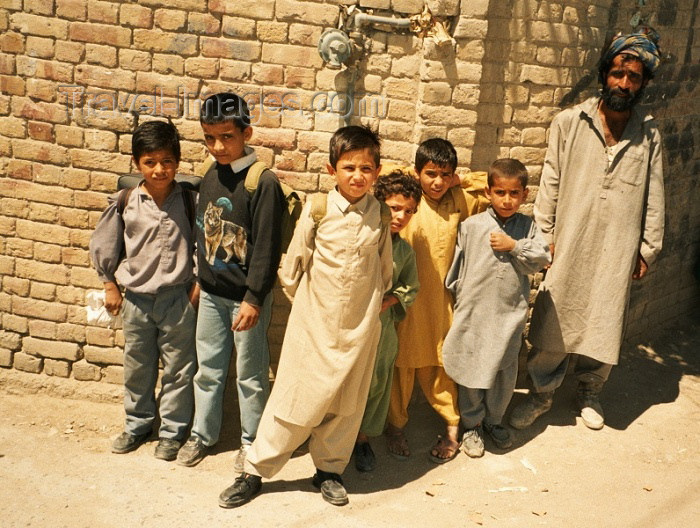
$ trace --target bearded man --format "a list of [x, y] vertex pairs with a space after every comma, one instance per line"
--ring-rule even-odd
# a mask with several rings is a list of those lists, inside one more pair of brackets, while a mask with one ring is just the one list
[[661, 250], [664, 227], [664, 197], [661, 140], [655, 120], [636, 106], [659, 64], [658, 35], [648, 27], [629, 35], [617, 35], [603, 53], [599, 66], [600, 95], [559, 113], [551, 124], [548, 148], [534, 210], [535, 219], [550, 244], [553, 260], [536, 298], [529, 335], [532, 346], [527, 365], [533, 388], [526, 401], [513, 410], [509, 423], [518, 430], [527, 427], [551, 408], [554, 392], [562, 383], [572, 354], [576, 355], [574, 374], [578, 380], [577, 401], [584, 424], [591, 429], [602, 429], [605, 417], [598, 397], [613, 366], [618, 363], [632, 280], [643, 278]]

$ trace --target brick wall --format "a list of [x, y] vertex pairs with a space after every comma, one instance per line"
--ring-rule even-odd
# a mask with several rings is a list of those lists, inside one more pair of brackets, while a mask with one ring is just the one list
[[[457, 146], [461, 166], [482, 171], [495, 156], [514, 156], [527, 163], [536, 192], [550, 120], [562, 107], [596, 92], [595, 64], [605, 36], [619, 29], [627, 30], [636, 10], [661, 32], [665, 61], [645, 100], [657, 117], [664, 137], [668, 204], [664, 254], [646, 281], [634, 286], [628, 334], [635, 340], [697, 308], [699, 295], [691, 270], [698, 257], [700, 145], [698, 0], [649, 0], [640, 8], [636, 1], [428, 0], [434, 15], [444, 18], [455, 45], [443, 46], [390, 26], [368, 25], [352, 37], [364, 50], [351, 69], [328, 69], [318, 55], [317, 42], [324, 29], [338, 26], [341, 4], [373, 9], [377, 15], [409, 16], [422, 10], [423, 0], [298, 1], [284, 0], [143, 0], [138, 2], [85, 0], [0, 0], [0, 366], [48, 376], [121, 383], [121, 332], [85, 325], [85, 291], [101, 287], [87, 257], [88, 240], [119, 174], [133, 170], [129, 154], [134, 118], [128, 109], [141, 108], [141, 114], [172, 114], [183, 138], [182, 172], [194, 172], [205, 157], [196, 110], [198, 95], [230, 88], [256, 103], [254, 147], [288, 184], [307, 192], [328, 191], [332, 181], [323, 173], [330, 134], [346, 122], [371, 124], [381, 132], [385, 160], [410, 162], [418, 142], [433, 136], [447, 137]], [[288, 304], [278, 290], [271, 339], [277, 352], [283, 334]], [[324, 108], [335, 94], [350, 94], [356, 106], [349, 118]]]

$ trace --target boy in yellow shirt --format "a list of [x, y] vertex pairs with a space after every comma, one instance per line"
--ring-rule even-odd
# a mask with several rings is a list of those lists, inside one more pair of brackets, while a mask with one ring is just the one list
[[439, 436], [429, 455], [434, 463], [443, 463], [453, 459], [458, 453], [460, 416], [457, 405], [457, 386], [444, 372], [441, 352], [444, 339], [452, 323], [452, 299], [443, 282], [453, 260], [458, 224], [469, 216], [484, 210], [489, 203], [483, 192], [487, 185], [487, 174], [483, 172], [469, 173], [461, 178], [456, 175], [457, 155], [453, 145], [447, 140], [435, 138], [424, 141], [418, 148], [415, 158], [415, 170], [421, 185], [424, 200], [413, 220], [403, 231], [403, 237], [415, 250], [420, 290], [412, 308], [398, 327], [399, 351], [396, 360], [388, 418], [387, 445], [390, 453], [396, 458], [405, 459], [411, 454], [403, 431], [408, 421], [408, 407], [416, 378], [429, 403], [446, 423], [446, 437]]

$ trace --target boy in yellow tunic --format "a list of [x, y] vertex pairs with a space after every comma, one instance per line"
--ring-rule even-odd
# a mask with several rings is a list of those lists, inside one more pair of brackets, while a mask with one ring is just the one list
[[336, 178], [337, 187], [328, 193], [325, 216], [319, 220], [314, 219], [312, 203], [308, 203], [303, 211], [279, 274], [281, 284], [289, 294], [295, 295], [283, 343], [276, 381], [245, 463], [245, 471], [219, 497], [219, 506], [232, 509], [248, 502], [261, 490], [261, 477], [271, 478], [282, 468], [297, 447], [310, 437], [309, 450], [317, 470], [313, 480], [325, 500], [335, 505], [348, 504], [348, 497], [340, 476], [349, 461], [360, 425], [369, 389], [381, 328], [379, 315], [384, 294], [392, 284], [392, 246], [388, 222], [382, 221], [382, 204], [368, 193], [380, 169], [379, 138], [365, 127], [350, 126], [339, 129], [331, 139], [328, 172]]
[[415, 154], [415, 169], [422, 188], [424, 200], [413, 220], [403, 231], [404, 238], [415, 251], [421, 288], [407, 317], [398, 325], [399, 350], [396, 362], [388, 417], [387, 442], [389, 452], [398, 459], [406, 459], [410, 453], [403, 430], [408, 421], [408, 407], [416, 378], [429, 403], [446, 423], [446, 437], [440, 436], [430, 452], [430, 459], [436, 463], [445, 463], [458, 454], [460, 417], [457, 405], [457, 387], [444, 371], [441, 351], [443, 342], [453, 320], [452, 299], [443, 282], [453, 260], [458, 224], [469, 216], [484, 210], [489, 203], [483, 192], [487, 185], [487, 174], [483, 172], [470, 173], [460, 178], [456, 175], [457, 155], [453, 145], [447, 140], [435, 138], [423, 142]]

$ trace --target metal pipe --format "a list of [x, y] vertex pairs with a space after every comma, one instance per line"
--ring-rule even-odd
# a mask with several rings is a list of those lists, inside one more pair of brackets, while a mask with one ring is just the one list
[[407, 18], [397, 18], [373, 15], [365, 13], [357, 13], [354, 17], [354, 25], [357, 30], [359, 30], [363, 24], [384, 24], [404, 28], [409, 28], [412, 22]]

